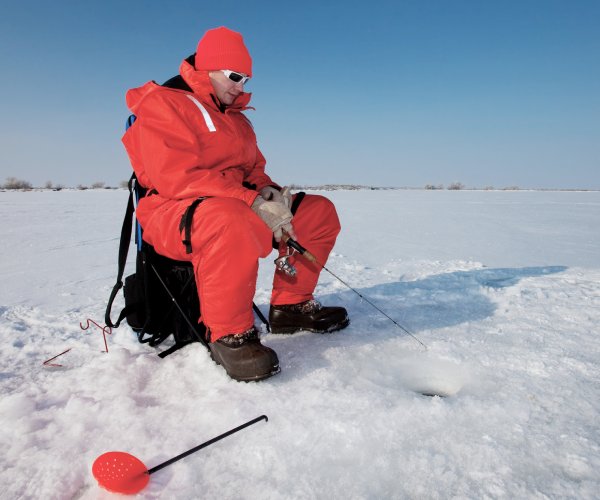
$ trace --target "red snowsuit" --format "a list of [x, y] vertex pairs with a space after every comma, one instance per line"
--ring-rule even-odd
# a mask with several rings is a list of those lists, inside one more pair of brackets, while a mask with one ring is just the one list
[[[223, 111], [218, 107], [207, 71], [198, 71], [187, 61], [183, 61], [179, 72], [193, 92], [163, 87], [152, 81], [127, 92], [127, 104], [137, 118], [122, 138], [139, 183], [156, 193], [142, 198], [137, 209], [137, 218], [144, 231], [143, 236], [161, 255], [177, 260], [191, 261], [194, 267], [201, 308], [202, 319], [209, 329], [212, 342], [225, 335], [247, 331], [253, 324], [252, 303], [255, 291], [259, 257], [267, 257], [272, 249], [272, 232], [250, 207], [262, 187], [275, 184], [264, 171], [266, 161], [258, 148], [252, 125], [242, 112], [247, 108], [251, 94], [241, 93], [234, 103]], [[341, 229], [333, 203], [321, 196], [307, 195], [301, 203], [292, 222], [299, 241], [324, 264]], [[295, 262], [298, 272], [294, 279], [277, 271], [274, 279], [271, 303], [275, 305], [297, 303], [311, 299], [320, 271], [319, 267], [299, 257]], [[186, 210], [197, 197], [207, 197], [194, 212], [191, 237], [192, 253], [187, 255], [180, 228], [181, 218]], [[243, 182], [255, 185], [257, 190], [245, 188]], [[281, 244], [280, 253], [286, 251]]]

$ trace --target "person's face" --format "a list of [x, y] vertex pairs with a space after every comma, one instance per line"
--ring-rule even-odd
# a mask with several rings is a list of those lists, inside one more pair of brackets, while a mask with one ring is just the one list
[[216, 95], [220, 101], [220, 102], [228, 106], [232, 104], [239, 94], [243, 92], [243, 85], [242, 81], [236, 83], [229, 78], [221, 71], [212, 71], [208, 73]]

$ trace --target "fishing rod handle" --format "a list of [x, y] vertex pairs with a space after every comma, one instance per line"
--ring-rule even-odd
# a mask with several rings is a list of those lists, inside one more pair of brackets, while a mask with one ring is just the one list
[[283, 231], [283, 235], [282, 237], [284, 242], [291, 248], [297, 251], [307, 259], [311, 262], [319, 264], [315, 256], [295, 240], [289, 236], [287, 232]]

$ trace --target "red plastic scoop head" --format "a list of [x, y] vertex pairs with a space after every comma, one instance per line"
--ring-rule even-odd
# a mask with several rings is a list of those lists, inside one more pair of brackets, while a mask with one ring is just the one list
[[132, 455], [125, 452], [114, 451], [101, 454], [95, 461], [92, 467], [92, 472], [101, 487], [111, 492], [125, 494], [135, 494], [145, 488], [150, 478], [147, 468], [139, 459]]

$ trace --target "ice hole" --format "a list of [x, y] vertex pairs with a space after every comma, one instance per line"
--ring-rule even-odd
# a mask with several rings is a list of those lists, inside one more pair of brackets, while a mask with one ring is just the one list
[[458, 364], [450, 361], [431, 358], [424, 355], [400, 360], [397, 365], [397, 376], [400, 383], [405, 387], [415, 392], [428, 396], [450, 397], [458, 393], [463, 387], [467, 378], [467, 372], [465, 368]]

